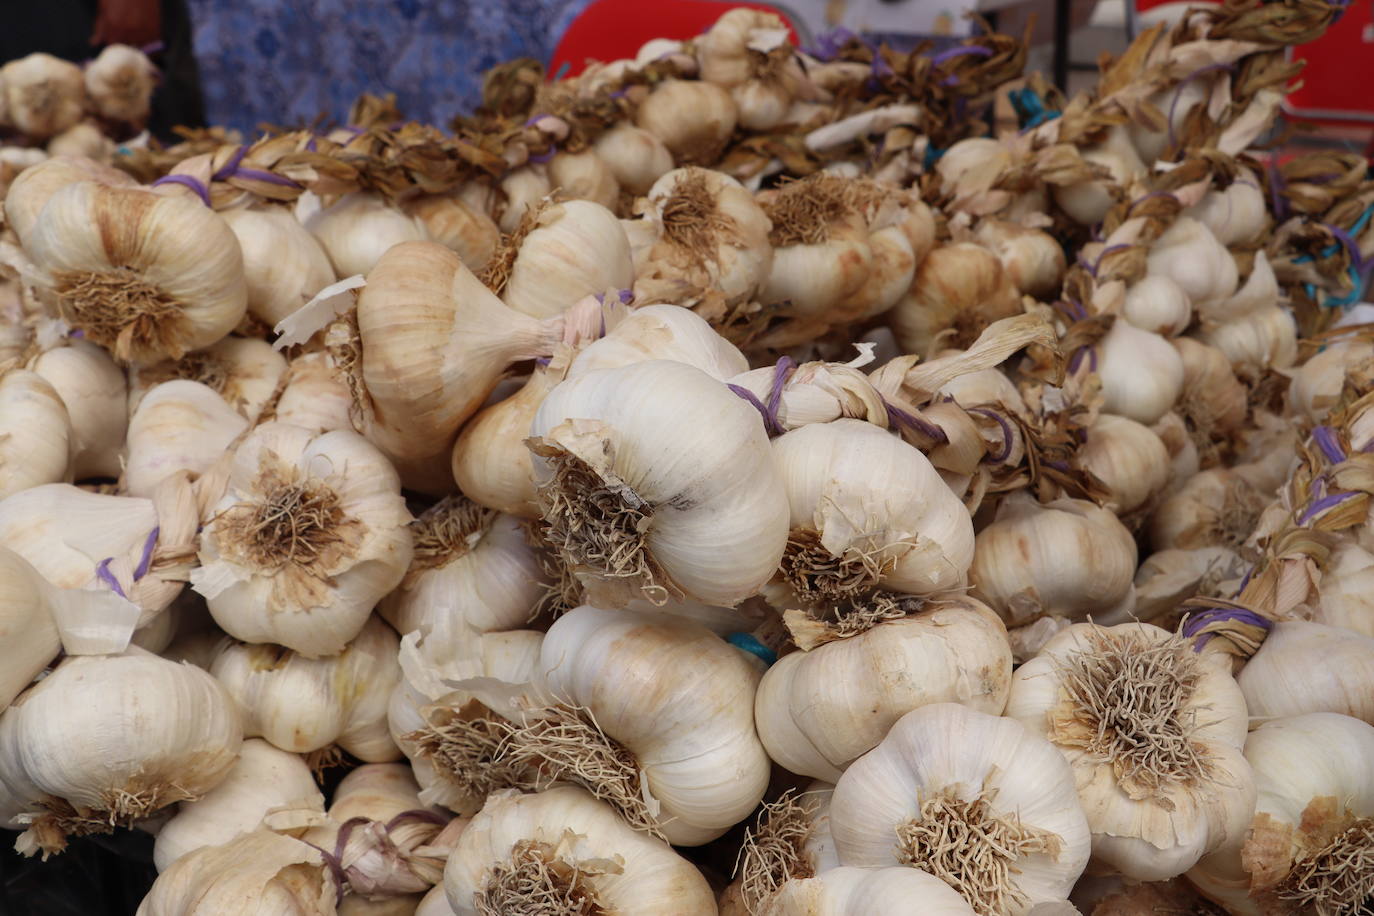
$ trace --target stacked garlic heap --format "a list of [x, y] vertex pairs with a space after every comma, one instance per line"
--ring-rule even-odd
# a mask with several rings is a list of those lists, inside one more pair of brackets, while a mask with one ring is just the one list
[[[1037, 76], [1019, 79], [1024, 47], [988, 34], [940, 54], [898, 54], [840, 34], [801, 51], [774, 14], [734, 9], [694, 41], [652, 41], [637, 54], [546, 85], [521, 61], [492, 71], [480, 110], [445, 133], [364, 96], [343, 128], [231, 143], [222, 132], [122, 158], [123, 171], [64, 153], [4, 176], [0, 260], [0, 680], [0, 820], [25, 854], [53, 855], [85, 835], [134, 826], [155, 834], [156, 879], [140, 913], [700, 914], [1103, 913], [1166, 900], [1242, 913], [1361, 912], [1374, 886], [1374, 813], [1359, 775], [1374, 724], [1371, 524], [1374, 352], [1367, 327], [1334, 320], [1374, 250], [1374, 185], [1356, 163], [1323, 153], [1273, 167], [1255, 150], [1293, 73], [1283, 50], [1320, 32], [1335, 8], [1295, 1], [1191, 11], [1173, 31], [1147, 30], [1091, 91], [1068, 100]], [[85, 81], [110, 121], [141, 117], [112, 56]], [[10, 118], [29, 79], [6, 71], [3, 98]], [[1009, 101], [1019, 130], [973, 116]], [[45, 116], [68, 118], [57, 67]]]

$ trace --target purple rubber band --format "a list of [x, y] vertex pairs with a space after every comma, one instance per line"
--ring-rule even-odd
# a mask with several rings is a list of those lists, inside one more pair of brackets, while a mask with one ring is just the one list
[[538, 121], [546, 116], [545, 114], [541, 113], [531, 117], [522, 125], [527, 128], [535, 125]]
[[558, 150], [556, 145], [551, 145], [548, 151], [544, 153], [535, 155], [529, 155], [526, 160], [532, 163], [543, 164], [549, 162], [557, 154]]
[[138, 581], [147, 573], [150, 566], [153, 553], [160, 531], [160, 526], [152, 529], [145, 542], [139, 563], [134, 572], [134, 580]]
[[114, 591], [121, 597], [127, 600], [127, 596], [115, 577], [109, 570], [109, 565], [114, 558], [110, 557], [103, 560], [96, 566], [96, 576]]
[[1009, 457], [1012, 447], [1013, 432], [1010, 423], [997, 412], [988, 408], [975, 407], [969, 409], [969, 413], [977, 413], [993, 420], [999, 425], [1003, 434], [1003, 447], [1000, 453], [995, 455], [990, 453], [983, 459], [997, 463], [1004, 461]]
[[336, 886], [336, 907], [341, 902], [345, 894], [345, 889], [347, 882], [344, 870], [337, 856], [309, 841], [301, 840], [307, 845], [319, 851], [335, 880]]
[[1334, 464], [1338, 464], [1344, 461], [1347, 457], [1338, 440], [1335, 431], [1331, 426], [1319, 425], [1313, 429], [1312, 436], [1315, 442], [1328, 459]]
[[421, 809], [411, 809], [397, 814], [384, 825], [388, 832], [406, 821], [419, 821], [431, 823], [442, 827], [447, 826], [450, 820], [432, 811]]
[[312, 136], [307, 142], [305, 147], [306, 151], [317, 152], [316, 137]]
[[621, 289], [617, 291], [617, 295], [622, 304], [628, 305], [634, 299], [634, 294], [632, 290], [628, 289]]
[[1299, 519], [1298, 524], [1305, 525], [1317, 515], [1341, 503], [1359, 495], [1359, 493], [1351, 491], [1338, 492], [1340, 493], [1329, 494], [1311, 503]]
[[984, 57], [990, 57], [995, 52], [984, 46], [973, 45], [969, 46], [950, 48], [932, 55], [929, 58], [932, 64], [939, 65], [951, 59], [972, 54]]
[[1283, 219], [1287, 214], [1287, 200], [1283, 197], [1281, 192], [1287, 185], [1278, 166], [1277, 157], [1269, 159], [1267, 171], [1270, 179], [1270, 194], [1272, 207], [1277, 219]]
[[760, 414], [764, 421], [766, 430], [769, 435], [780, 435], [783, 431], [775, 417], [771, 415], [767, 406], [750, 390], [737, 384], [727, 383], [727, 388], [753, 406]]
[[235, 174], [239, 166], [247, 152], [247, 147], [240, 145], [228, 161], [218, 170], [212, 176], [213, 180], [222, 181]]
[[1349, 232], [1337, 226], [1329, 224], [1323, 224], [1340, 242], [1349, 252], [1353, 268], [1360, 274], [1364, 273], [1370, 265], [1374, 263], [1374, 256], [1367, 260], [1363, 257], [1358, 243]]
[[768, 408], [771, 414], [776, 418], [777, 412], [780, 407], [784, 384], [787, 378], [796, 367], [796, 362], [787, 356], [782, 356], [775, 366], [773, 381], [768, 402]]
[[535, 359], [536, 365], [542, 367], [548, 367], [551, 363], [551, 357], [539, 357]]
[[77, 328], [79, 329], [74, 329], [69, 332], [68, 336], [74, 338], [85, 338], [85, 333], [83, 329]]
[[1060, 460], [1047, 460], [1042, 462], [1047, 466], [1064, 473], [1068, 473], [1071, 469], [1069, 464], [1067, 462]]
[[948, 434], [939, 426], [917, 417], [891, 404], [884, 397], [883, 402], [890, 423], [895, 427], [905, 426], [915, 430], [940, 444], [945, 444], [949, 442]]
[[192, 176], [181, 174], [171, 174], [158, 179], [152, 182], [152, 186], [167, 184], [175, 184], [183, 186], [195, 191], [207, 207], [212, 206], [209, 191], [205, 184]]
[[1194, 652], [1199, 652], [1217, 633], [1199, 633], [1206, 626], [1231, 620], [1259, 627], [1266, 632], [1272, 630], [1274, 622], [1250, 610], [1230, 608], [1212, 608], [1188, 615], [1183, 628], [1184, 636], [1190, 638], [1197, 637], [1194, 647]]

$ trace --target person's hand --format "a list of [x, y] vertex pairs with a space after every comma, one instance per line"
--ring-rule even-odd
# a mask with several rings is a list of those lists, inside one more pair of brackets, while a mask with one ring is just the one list
[[120, 43], [136, 47], [140, 47], [159, 41], [162, 36], [160, 0], [99, 0], [98, 11], [91, 43], [97, 45]]

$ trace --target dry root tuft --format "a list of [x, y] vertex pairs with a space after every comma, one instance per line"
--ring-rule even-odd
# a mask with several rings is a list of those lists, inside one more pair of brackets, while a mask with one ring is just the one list
[[740, 894], [746, 913], [758, 914], [789, 879], [814, 877], [814, 870], [804, 849], [814, 829], [811, 809], [790, 790], [776, 801], [764, 806], [756, 825], [747, 831], [736, 862], [736, 874], [740, 883]]
[[525, 525], [526, 542], [534, 549], [534, 555], [540, 570], [540, 585], [544, 592], [533, 607], [529, 619], [531, 623], [543, 616], [556, 618], [584, 603], [585, 590], [582, 584], [557, 552], [544, 537], [542, 524], [536, 521]]
[[429, 712], [427, 726], [405, 735], [405, 740], [415, 744], [419, 755], [429, 760], [440, 777], [472, 796], [478, 803], [492, 792], [508, 788], [534, 788], [533, 775], [525, 764], [513, 760], [504, 753], [504, 742], [514, 728], [474, 700], [459, 710], [439, 709]]
[[877, 590], [862, 598], [854, 600], [842, 606], [836, 606], [823, 613], [812, 609], [805, 610], [791, 609], [784, 612], [784, 621], [794, 643], [806, 652], [826, 643], [859, 635], [885, 622], [902, 619], [919, 612], [926, 603], [926, 598]]
[[187, 350], [183, 342], [185, 321], [183, 304], [159, 288], [144, 281], [136, 272], [124, 268], [102, 272], [74, 271], [57, 272], [54, 277], [61, 316], [72, 326], [82, 330], [88, 339], [110, 350], [122, 361], [155, 361], [158, 356], [179, 357]]
[[188, 380], [198, 382], [221, 394], [225, 394], [231, 375], [230, 366], [223, 360], [207, 351], [197, 351], [189, 353], [174, 361], [167, 361], [152, 367], [140, 374], [141, 380], [150, 388], [155, 385], [170, 380]]
[[474, 907], [479, 916], [511, 916], [518, 913], [527, 916], [599, 916], [605, 912], [588, 878], [606, 874], [619, 874], [615, 864], [599, 860], [595, 863], [572, 863], [561, 857], [551, 845], [533, 840], [524, 840], [514, 846], [508, 861], [500, 863], [488, 870], [484, 883], [474, 896]]
[[716, 197], [709, 188], [704, 170], [692, 168], [687, 175], [676, 183], [672, 194], [662, 205], [662, 224], [665, 237], [690, 257], [695, 264], [704, 265], [716, 261], [719, 243], [732, 239], [736, 228], [733, 221], [718, 210]]
[[902, 863], [919, 868], [941, 879], [958, 891], [981, 916], [999, 916], [1026, 902], [1027, 898], [1012, 882], [1019, 858], [1041, 853], [1056, 858], [1061, 850], [1058, 836], [1023, 825], [1013, 813], [999, 817], [990, 809], [994, 793], [986, 791], [972, 801], [963, 801], [947, 790], [927, 797], [921, 805], [919, 818], [897, 825], [898, 856]]
[[537, 789], [546, 788], [554, 783], [565, 782], [582, 786], [597, 798], [610, 804], [636, 829], [664, 838], [658, 819], [650, 808], [637, 760], [626, 748], [604, 733], [587, 708], [567, 705], [555, 705], [529, 711], [523, 724], [513, 728], [503, 742], [500, 757], [509, 764], [533, 771]]
[[478, 278], [486, 286], [497, 296], [501, 296], [509, 281], [521, 246], [528, 235], [537, 227], [540, 218], [549, 204], [542, 201], [538, 206], [527, 208], [514, 232], [503, 236]]
[[29, 827], [15, 844], [16, 850], [29, 857], [39, 852], [45, 861], [49, 855], [65, 851], [68, 837], [112, 833], [116, 827], [129, 827], [169, 805], [196, 797], [174, 784], [157, 784], [104, 791], [101, 798], [101, 807], [95, 809], [73, 805], [65, 799], [47, 795], [39, 804], [44, 813], [28, 817]]
[[1352, 916], [1369, 913], [1374, 899], [1374, 818], [1359, 818], [1334, 837], [1325, 845], [1295, 859], [1287, 875], [1268, 894], [1284, 904], [1280, 909], [1309, 916]]
[[257, 566], [276, 570], [290, 565], [323, 573], [351, 549], [352, 533], [360, 524], [343, 513], [337, 493], [324, 482], [314, 478], [303, 480], [294, 468], [282, 469], [270, 461], [260, 473], [255, 486], [255, 500], [230, 507], [218, 516], [220, 542], [231, 552]]
[[806, 605], [813, 608], [851, 601], [876, 587], [883, 574], [895, 564], [896, 559], [889, 545], [865, 552], [854, 549], [847, 551], [844, 558], [836, 557], [822, 545], [820, 533], [810, 529], [798, 528], [791, 531], [780, 566], [780, 575]]
[[1151, 798], [1165, 803], [1167, 793], [1178, 785], [1192, 785], [1208, 776], [1214, 768], [1209, 756], [1192, 739], [1198, 726], [1195, 711], [1186, 709], [1202, 672], [1197, 657], [1183, 638], [1175, 636], [1162, 643], [1152, 643], [1141, 632], [1110, 633], [1091, 630], [1084, 645], [1058, 663], [1066, 702], [1051, 717], [1056, 743], [1082, 748], [1101, 761], [1111, 763], [1119, 785], [1133, 799]]
[[347, 765], [348, 761], [344, 751], [336, 744], [330, 744], [304, 755], [304, 760], [318, 781], [323, 781], [326, 771]]
[[478, 542], [498, 513], [474, 502], [461, 495], [450, 495], [421, 514], [410, 526], [413, 537], [414, 550], [410, 571], [414, 572], [443, 566], [466, 555]]
[[653, 520], [650, 506], [624, 484], [611, 485], [581, 459], [557, 447], [536, 441], [532, 448], [545, 459], [553, 472], [552, 479], [539, 488], [538, 499], [544, 524], [542, 535], [573, 573], [586, 569], [599, 578], [624, 583], [658, 606], [681, 594], [652, 559], [646, 546], [646, 534]]
[[769, 241], [776, 247], [822, 244], [827, 241], [834, 226], [857, 212], [862, 203], [859, 182], [822, 172], [809, 177], [782, 185], [775, 198], [763, 204], [763, 209], [773, 223]]

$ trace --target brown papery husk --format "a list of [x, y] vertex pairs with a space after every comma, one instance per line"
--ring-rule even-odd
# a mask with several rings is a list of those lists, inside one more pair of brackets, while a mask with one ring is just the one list
[[786, 183], [761, 201], [761, 206], [774, 225], [768, 239], [776, 247], [822, 244], [830, 238], [832, 231], [850, 221], [862, 208], [871, 203], [875, 193], [864, 183], [829, 173], [821, 172], [803, 179]]
[[745, 913], [759, 913], [769, 900], [788, 880], [809, 878], [815, 876], [815, 870], [806, 853], [806, 845], [814, 831], [813, 808], [807, 804], [808, 795], [797, 795], [790, 789], [775, 801], [764, 805], [754, 825], [747, 830], [736, 859], [734, 887]]
[[1298, 825], [1281, 823], [1266, 813], [1256, 815], [1242, 850], [1242, 863], [1251, 877], [1251, 896], [1259, 902], [1266, 916], [1290, 913], [1313, 913], [1319, 916], [1364, 912], [1374, 891], [1374, 819], [1355, 817], [1340, 800], [1330, 796], [1313, 798], [1304, 809]]
[[519, 913], [539, 914], [545, 916], [609, 916], [588, 878], [622, 873], [618, 863], [605, 860], [569, 862], [550, 844], [532, 840], [524, 840], [515, 844], [508, 859], [489, 868], [481, 887], [474, 896], [473, 905], [478, 916], [508, 916]]

